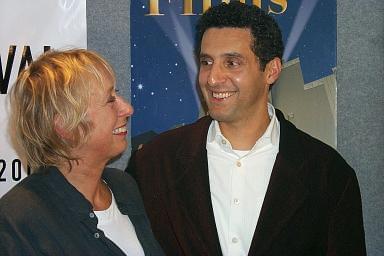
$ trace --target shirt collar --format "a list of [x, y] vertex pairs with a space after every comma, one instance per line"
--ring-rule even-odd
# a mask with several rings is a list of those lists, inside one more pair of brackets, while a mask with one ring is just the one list
[[74, 212], [82, 219], [87, 218], [93, 207], [89, 201], [71, 184], [67, 180], [61, 172], [54, 166], [44, 167], [38, 172], [44, 177], [44, 179], [50, 188], [52, 193], [55, 193], [58, 198], [60, 198], [61, 202], [66, 205], [66, 208]]
[[[272, 104], [268, 103], [268, 111], [270, 122], [267, 128], [262, 136], [261, 136], [250, 151], [254, 151], [258, 149], [267, 145], [271, 144], [277, 148], [279, 144], [280, 130], [280, 125], [276, 115], [275, 109]], [[228, 151], [233, 151], [232, 147], [229, 141], [225, 137], [222, 133], [219, 124], [218, 120], [213, 120], [209, 128], [207, 136], [207, 143], [217, 143], [223, 150]]]

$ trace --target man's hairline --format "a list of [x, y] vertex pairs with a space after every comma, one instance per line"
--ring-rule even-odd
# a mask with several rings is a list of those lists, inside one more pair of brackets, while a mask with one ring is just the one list
[[250, 43], [249, 47], [250, 49], [260, 66], [260, 70], [264, 71], [266, 69], [261, 68], [260, 57], [255, 53], [254, 48], [255, 43], [256, 39], [252, 32], [252, 30], [251, 26], [240, 27], [232, 26], [213, 26], [205, 29], [201, 36], [199, 44], [199, 51], [196, 55], [197, 60], [199, 60], [201, 57], [201, 49], [203, 38], [206, 32], [211, 29], [237, 29], [246, 30], [249, 32], [250, 38]]

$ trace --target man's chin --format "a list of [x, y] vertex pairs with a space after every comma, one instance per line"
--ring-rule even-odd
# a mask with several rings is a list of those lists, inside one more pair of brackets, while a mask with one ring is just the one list
[[227, 113], [225, 113], [217, 111], [209, 111], [209, 114], [211, 117], [213, 119], [220, 122], [226, 122], [230, 121], [230, 119]]

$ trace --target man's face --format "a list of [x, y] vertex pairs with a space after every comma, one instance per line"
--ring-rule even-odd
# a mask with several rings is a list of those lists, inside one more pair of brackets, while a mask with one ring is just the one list
[[262, 111], [267, 111], [267, 106], [269, 86], [266, 73], [261, 71], [258, 59], [251, 50], [252, 36], [249, 29], [235, 28], [210, 28], [204, 33], [201, 44], [199, 79], [199, 84], [211, 117], [223, 123], [242, 123], [253, 117]]

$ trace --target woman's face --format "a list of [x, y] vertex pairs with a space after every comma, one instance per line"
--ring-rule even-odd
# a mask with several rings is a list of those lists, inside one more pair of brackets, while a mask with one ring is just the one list
[[111, 81], [107, 81], [103, 88], [97, 87], [91, 97], [90, 103], [87, 112], [87, 117], [92, 124], [92, 128], [89, 135], [88, 140], [84, 144], [80, 146], [79, 158], [90, 160], [96, 163], [100, 161], [105, 163], [125, 150], [127, 146], [126, 136], [128, 135], [127, 126], [128, 119], [133, 113], [133, 107], [121, 97], [116, 94], [115, 88]]

